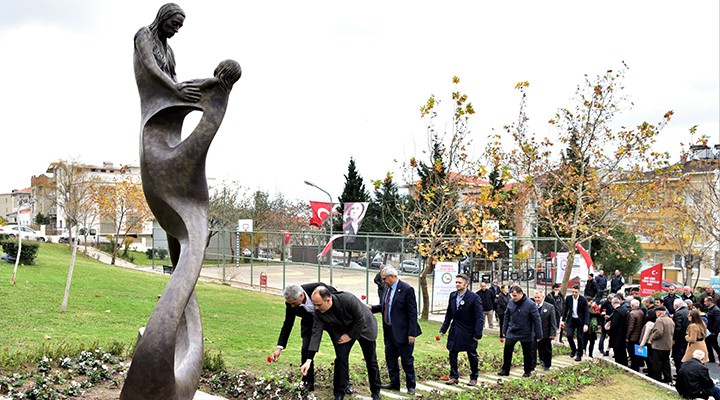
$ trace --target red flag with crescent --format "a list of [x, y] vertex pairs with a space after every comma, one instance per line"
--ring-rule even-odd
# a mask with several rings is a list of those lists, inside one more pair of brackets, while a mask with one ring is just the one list
[[334, 203], [310, 201], [310, 204], [312, 208], [312, 217], [309, 223], [315, 226], [320, 227], [324, 221], [331, 213], [334, 207]]

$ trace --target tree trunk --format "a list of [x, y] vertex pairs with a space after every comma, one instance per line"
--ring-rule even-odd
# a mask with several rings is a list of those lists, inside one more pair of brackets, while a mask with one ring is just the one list
[[574, 262], [575, 248], [574, 244], [568, 249], [568, 254], [567, 265], [563, 276], [563, 280], [560, 289], [561, 293], [566, 294], [567, 292], [568, 284], [572, 273], [572, 269]]
[[63, 299], [61, 306], [61, 313], [65, 313], [69, 297], [70, 290], [73, 273], [74, 269], [74, 265], [76, 260], [77, 248], [77, 243], [73, 241], [71, 247], [72, 245], [72, 254], [71, 261], [69, 269], [67, 281]]
[[113, 238], [111, 241], [112, 249], [111, 256], [111, 265], [115, 265], [116, 260], [118, 253], [118, 246], [117, 239], [119, 235], [119, 233], [117, 233]]
[[420, 290], [422, 297], [422, 308], [421, 315], [420, 319], [427, 321], [429, 318], [429, 306], [430, 296], [428, 291], [427, 278], [427, 274], [432, 272], [434, 269], [433, 258], [429, 256], [425, 264], [425, 267], [420, 275]]
[[18, 231], [18, 251], [16, 257], [14, 268], [11, 280], [11, 285], [15, 286], [16, 282], [16, 275], [18, 267], [21, 254], [22, 244], [22, 239], [20, 234]]

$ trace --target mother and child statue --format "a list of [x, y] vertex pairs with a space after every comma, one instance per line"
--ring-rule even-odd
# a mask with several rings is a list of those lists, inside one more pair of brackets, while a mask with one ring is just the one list
[[[241, 76], [241, 68], [237, 62], [230, 60], [220, 62], [211, 78], [177, 82], [174, 53], [167, 42], [182, 28], [186, 14], [177, 4], [167, 3], [160, 8], [153, 22], [136, 33], [134, 39], [134, 71], [141, 103], [140, 162], [142, 182], [147, 202], [157, 221], [167, 234], [170, 257], [175, 270], [154, 309], [145, 328], [140, 333], [120, 399], [125, 400], [188, 400], [193, 398], [197, 390], [202, 369], [203, 338], [200, 314], [195, 288], [200, 273], [208, 235], [208, 217], [209, 197], [205, 171], [207, 153], [225, 115], [231, 89]], [[184, 119], [192, 111], [202, 111], [201, 120], [189, 136], [183, 140], [181, 134]]]

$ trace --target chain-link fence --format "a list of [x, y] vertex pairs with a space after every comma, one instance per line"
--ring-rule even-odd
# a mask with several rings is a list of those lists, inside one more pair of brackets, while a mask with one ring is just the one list
[[[391, 265], [398, 270], [400, 278], [415, 288], [419, 311], [423, 305], [420, 289], [420, 273], [425, 267], [425, 261], [414, 252], [416, 239], [395, 235], [357, 235], [348, 243], [342, 237], [336, 240], [327, 256], [318, 257], [331, 236], [322, 232], [292, 232], [266, 231], [252, 232], [214, 231], [207, 247], [201, 277], [225, 283], [248, 286], [279, 292], [287, 285], [321, 281], [332, 285], [338, 289], [354, 293], [371, 304], [378, 304], [383, 282], [375, 278], [383, 265]], [[496, 254], [494, 258], [471, 254], [448, 260], [457, 263], [457, 271], [467, 273], [472, 279], [472, 291], [480, 290], [480, 282], [519, 285], [528, 293], [537, 288], [547, 292], [556, 278], [556, 267], [550, 260], [551, 255], [560, 251], [556, 239], [507, 236], [498, 241], [486, 243], [488, 254]], [[427, 278], [430, 312], [443, 312], [448, 307], [446, 298], [435, 299], [434, 293], [435, 275], [429, 274]], [[153, 234], [153, 247], [167, 249], [167, 241], [162, 230], [157, 228]], [[169, 264], [169, 260], [157, 262]], [[163, 267], [155, 264], [154, 269]]]

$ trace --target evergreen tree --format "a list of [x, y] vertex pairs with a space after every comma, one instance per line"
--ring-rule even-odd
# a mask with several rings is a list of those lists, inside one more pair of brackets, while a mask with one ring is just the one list
[[[337, 232], [342, 232], [342, 226], [343, 220], [342, 215], [345, 203], [358, 202], [370, 202], [370, 196], [366, 189], [362, 176], [358, 172], [354, 159], [351, 156], [348, 166], [348, 171], [345, 177], [345, 185], [342, 194], [338, 197], [339, 205], [339, 216], [334, 219], [333, 230]], [[360, 228], [360, 232], [372, 232], [376, 231], [376, 219], [373, 214], [378, 212], [369, 206]], [[366, 245], [365, 240], [356, 240], [344, 247], [349, 250], [366, 250]], [[339, 240], [334, 243], [334, 248], [343, 248], [343, 240]]]

